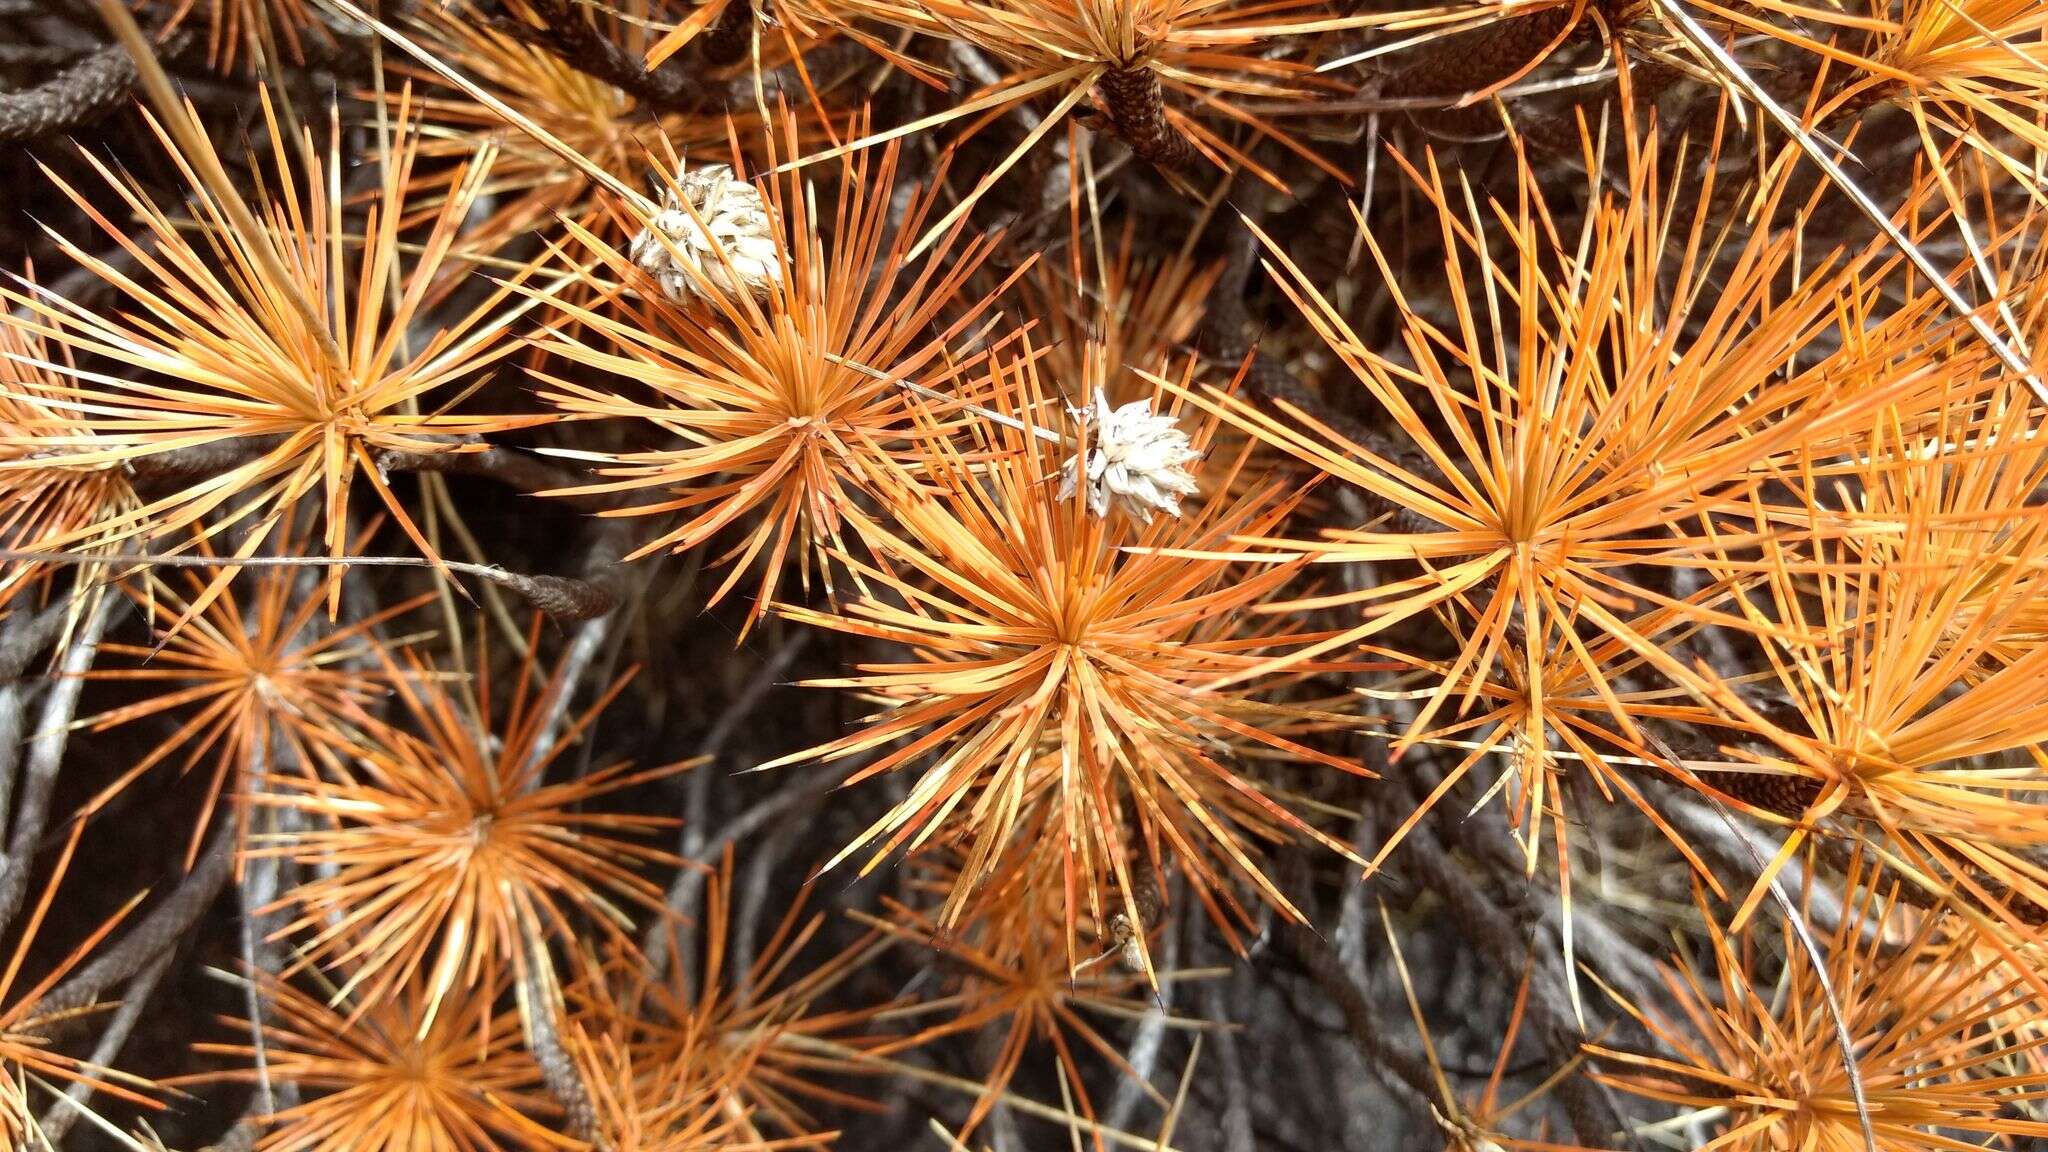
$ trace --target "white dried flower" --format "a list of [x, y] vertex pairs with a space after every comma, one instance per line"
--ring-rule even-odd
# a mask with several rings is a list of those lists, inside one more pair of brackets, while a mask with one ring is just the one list
[[1061, 500], [1073, 496], [1085, 471], [1089, 510], [1098, 517], [1107, 516], [1113, 502], [1149, 526], [1156, 511], [1178, 518], [1180, 498], [1197, 493], [1199, 487], [1187, 467], [1202, 456], [1172, 416], [1154, 414], [1148, 401], [1135, 401], [1112, 409], [1104, 393], [1097, 391], [1091, 409], [1075, 410], [1076, 417], [1092, 426], [1085, 469], [1078, 453], [1067, 461], [1062, 472]]
[[1135, 928], [1128, 914], [1118, 911], [1111, 920], [1111, 937], [1119, 964], [1128, 974], [1143, 975], [1146, 970], [1142, 938]]
[[[782, 269], [773, 234], [773, 222], [760, 193], [752, 184], [736, 178], [730, 164], [713, 164], [680, 173], [676, 188], [665, 191], [663, 207], [630, 244], [629, 254], [634, 263], [655, 278], [666, 296], [686, 306], [715, 290], [732, 296], [743, 290], [761, 300], [782, 280]], [[695, 209], [695, 218], [683, 204]]]

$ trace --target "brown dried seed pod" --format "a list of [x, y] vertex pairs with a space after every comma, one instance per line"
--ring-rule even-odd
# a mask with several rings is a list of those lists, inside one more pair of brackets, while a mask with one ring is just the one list
[[495, 582], [520, 596], [535, 608], [549, 616], [561, 620], [587, 620], [608, 614], [617, 604], [617, 596], [593, 583], [566, 577], [550, 575], [529, 575], [507, 572], [493, 578]]
[[1796, 818], [1804, 814], [1819, 797], [1822, 785], [1805, 777], [1774, 773], [1750, 772], [1716, 772], [1706, 781], [1725, 794], [1741, 802], [1786, 818]]
[[1565, 29], [1572, 16], [1569, 8], [1554, 8], [1496, 22], [1474, 30], [1440, 38], [1419, 53], [1408, 66], [1389, 75], [1379, 94], [1391, 98], [1453, 96], [1484, 89], [1515, 73], [1547, 48]]
[[1103, 101], [1106, 115], [1117, 133], [1139, 158], [1161, 168], [1172, 168], [1185, 164], [1195, 156], [1195, 150], [1184, 134], [1168, 119], [1162, 90], [1156, 75], [1148, 68], [1140, 66], [1108, 70], [1097, 83], [1097, 90]]

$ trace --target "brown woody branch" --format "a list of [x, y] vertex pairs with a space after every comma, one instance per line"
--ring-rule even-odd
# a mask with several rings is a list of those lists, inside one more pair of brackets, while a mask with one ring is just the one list
[[[567, 489], [589, 484], [588, 476], [558, 466], [530, 452], [490, 444], [477, 451], [420, 452], [382, 451], [374, 456], [381, 471], [386, 474], [405, 472], [468, 475], [490, 479], [529, 494]], [[584, 510], [595, 511], [616, 506], [616, 501], [600, 495], [558, 497]], [[451, 445], [483, 444], [479, 438], [450, 439]]]
[[1276, 926], [1274, 942], [1338, 1008], [1345, 1025], [1345, 1035], [1366, 1065], [1375, 1070], [1390, 1087], [1412, 1094], [1426, 1106], [1435, 1103], [1432, 1072], [1414, 1054], [1389, 1042], [1381, 1031], [1369, 1001], [1345, 969], [1334, 948], [1311, 925], [1292, 923]]
[[1196, 154], [1192, 144], [1167, 115], [1163, 92], [1157, 76], [1149, 67], [1115, 68], [1103, 74], [1095, 88], [1102, 98], [1107, 119], [1136, 156], [1160, 168], [1173, 169], [1188, 163]]
[[97, 1003], [109, 988], [137, 976], [153, 961], [172, 951], [213, 904], [233, 871], [238, 831], [234, 819], [223, 819], [196, 866], [184, 878], [174, 891], [112, 944], [93, 957], [37, 1003], [35, 1013], [42, 1018], [75, 1014]]
[[[1528, 938], [1509, 913], [1447, 852], [1430, 820], [1418, 824], [1401, 846], [1402, 858], [1417, 866], [1430, 890], [1444, 900], [1456, 916], [1459, 929], [1502, 970], [1518, 970], [1532, 954]], [[1585, 1038], [1566, 1004], [1562, 981], [1546, 962], [1532, 969], [1528, 1012], [1533, 1034], [1543, 1044], [1551, 1061], [1561, 1066], [1575, 1056]], [[1589, 1146], [1605, 1147], [1623, 1127], [1615, 1106], [1600, 1086], [1582, 1076], [1567, 1076], [1555, 1088], [1575, 1135]]]
[[112, 566], [242, 568], [265, 569], [319, 567], [403, 567], [434, 568], [485, 580], [521, 597], [541, 611], [558, 619], [585, 620], [606, 614], [618, 605], [618, 594], [599, 581], [588, 581], [564, 576], [520, 574], [494, 566], [407, 556], [284, 557], [280, 556], [242, 557], [184, 554], [67, 552], [0, 549], [0, 560], [69, 564], [107, 564]]
[[685, 71], [683, 60], [675, 57], [650, 71], [586, 18], [576, 0], [530, 0], [530, 9], [543, 23], [542, 27], [511, 19], [499, 19], [495, 26], [507, 34], [552, 53], [577, 70], [612, 85], [656, 110], [692, 110], [707, 103], [712, 93]]
[[0, 858], [0, 929], [12, 922], [26, 894], [33, 856], [41, 841], [83, 683], [83, 674], [90, 666], [101, 638], [114, 617], [116, 597], [102, 597], [83, 618], [66, 652], [58, 674], [48, 689], [28, 746], [28, 759], [7, 850]]
[[[1293, 377], [1278, 359], [1256, 354], [1257, 338], [1248, 334], [1252, 326], [1243, 298], [1258, 264], [1259, 240], [1247, 229], [1232, 238], [1228, 263], [1213, 292], [1201, 339], [1205, 349], [1224, 365], [1242, 364], [1250, 357], [1246, 382], [1252, 397], [1285, 417], [1284, 408], [1296, 409], [1355, 444], [1418, 475], [1428, 476], [1435, 470], [1414, 447], [1396, 443], [1383, 432], [1327, 403], [1314, 389]], [[1442, 527], [1391, 501], [1360, 489], [1358, 493], [1374, 519], [1387, 517], [1396, 530], [1411, 533], [1440, 532]]]
[[731, 0], [715, 22], [698, 37], [698, 52], [704, 62], [715, 67], [722, 67], [739, 62], [750, 54], [753, 45], [755, 24], [752, 0]]
[[[41, 83], [15, 92], [0, 94], [0, 143], [21, 142], [77, 129], [119, 108], [129, 99], [137, 81], [137, 68], [125, 48], [117, 44], [97, 49]], [[181, 32], [158, 50], [168, 53], [176, 51], [188, 38]]]

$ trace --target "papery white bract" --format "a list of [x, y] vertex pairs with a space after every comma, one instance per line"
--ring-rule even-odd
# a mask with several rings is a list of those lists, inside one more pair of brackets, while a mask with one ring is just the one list
[[[1138, 400], [1112, 409], [1104, 392], [1096, 391], [1091, 408], [1074, 410], [1076, 418], [1093, 427], [1085, 467], [1088, 507], [1095, 516], [1107, 516], [1113, 504], [1149, 525], [1156, 511], [1179, 518], [1181, 498], [1197, 493], [1199, 487], [1187, 467], [1202, 457], [1173, 416], [1152, 413], [1150, 401]], [[1079, 452], [1063, 466], [1060, 499], [1071, 498], [1079, 486], [1083, 468]]]
[[772, 232], [774, 223], [758, 188], [736, 177], [731, 166], [721, 162], [681, 173], [675, 186], [665, 191], [663, 208], [632, 241], [629, 254], [634, 263], [655, 278], [666, 296], [686, 306], [714, 290], [737, 296], [741, 291], [763, 299], [782, 279], [782, 269]]

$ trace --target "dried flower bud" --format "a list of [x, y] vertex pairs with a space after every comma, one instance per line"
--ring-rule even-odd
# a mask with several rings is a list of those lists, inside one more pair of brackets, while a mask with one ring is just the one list
[[[1186, 467], [1202, 457], [1172, 416], [1154, 414], [1147, 401], [1137, 401], [1112, 409], [1104, 393], [1097, 391], [1091, 409], [1076, 410], [1076, 418], [1093, 425], [1085, 469], [1089, 510], [1098, 517], [1107, 516], [1113, 502], [1148, 525], [1156, 511], [1178, 518], [1180, 497], [1194, 494], [1199, 488]], [[1078, 453], [1063, 466], [1061, 500], [1074, 495], [1084, 469]]]
[[1126, 913], [1118, 912], [1111, 920], [1110, 933], [1114, 952], [1121, 968], [1129, 974], [1143, 975], [1146, 970], [1142, 939]]
[[782, 280], [781, 263], [773, 237], [773, 221], [757, 188], [737, 178], [729, 164], [713, 164], [680, 174], [677, 187], [666, 192], [662, 209], [632, 242], [629, 253], [635, 264], [654, 277], [667, 297], [685, 306], [707, 295], [707, 287], [731, 295], [743, 290], [761, 300]]

